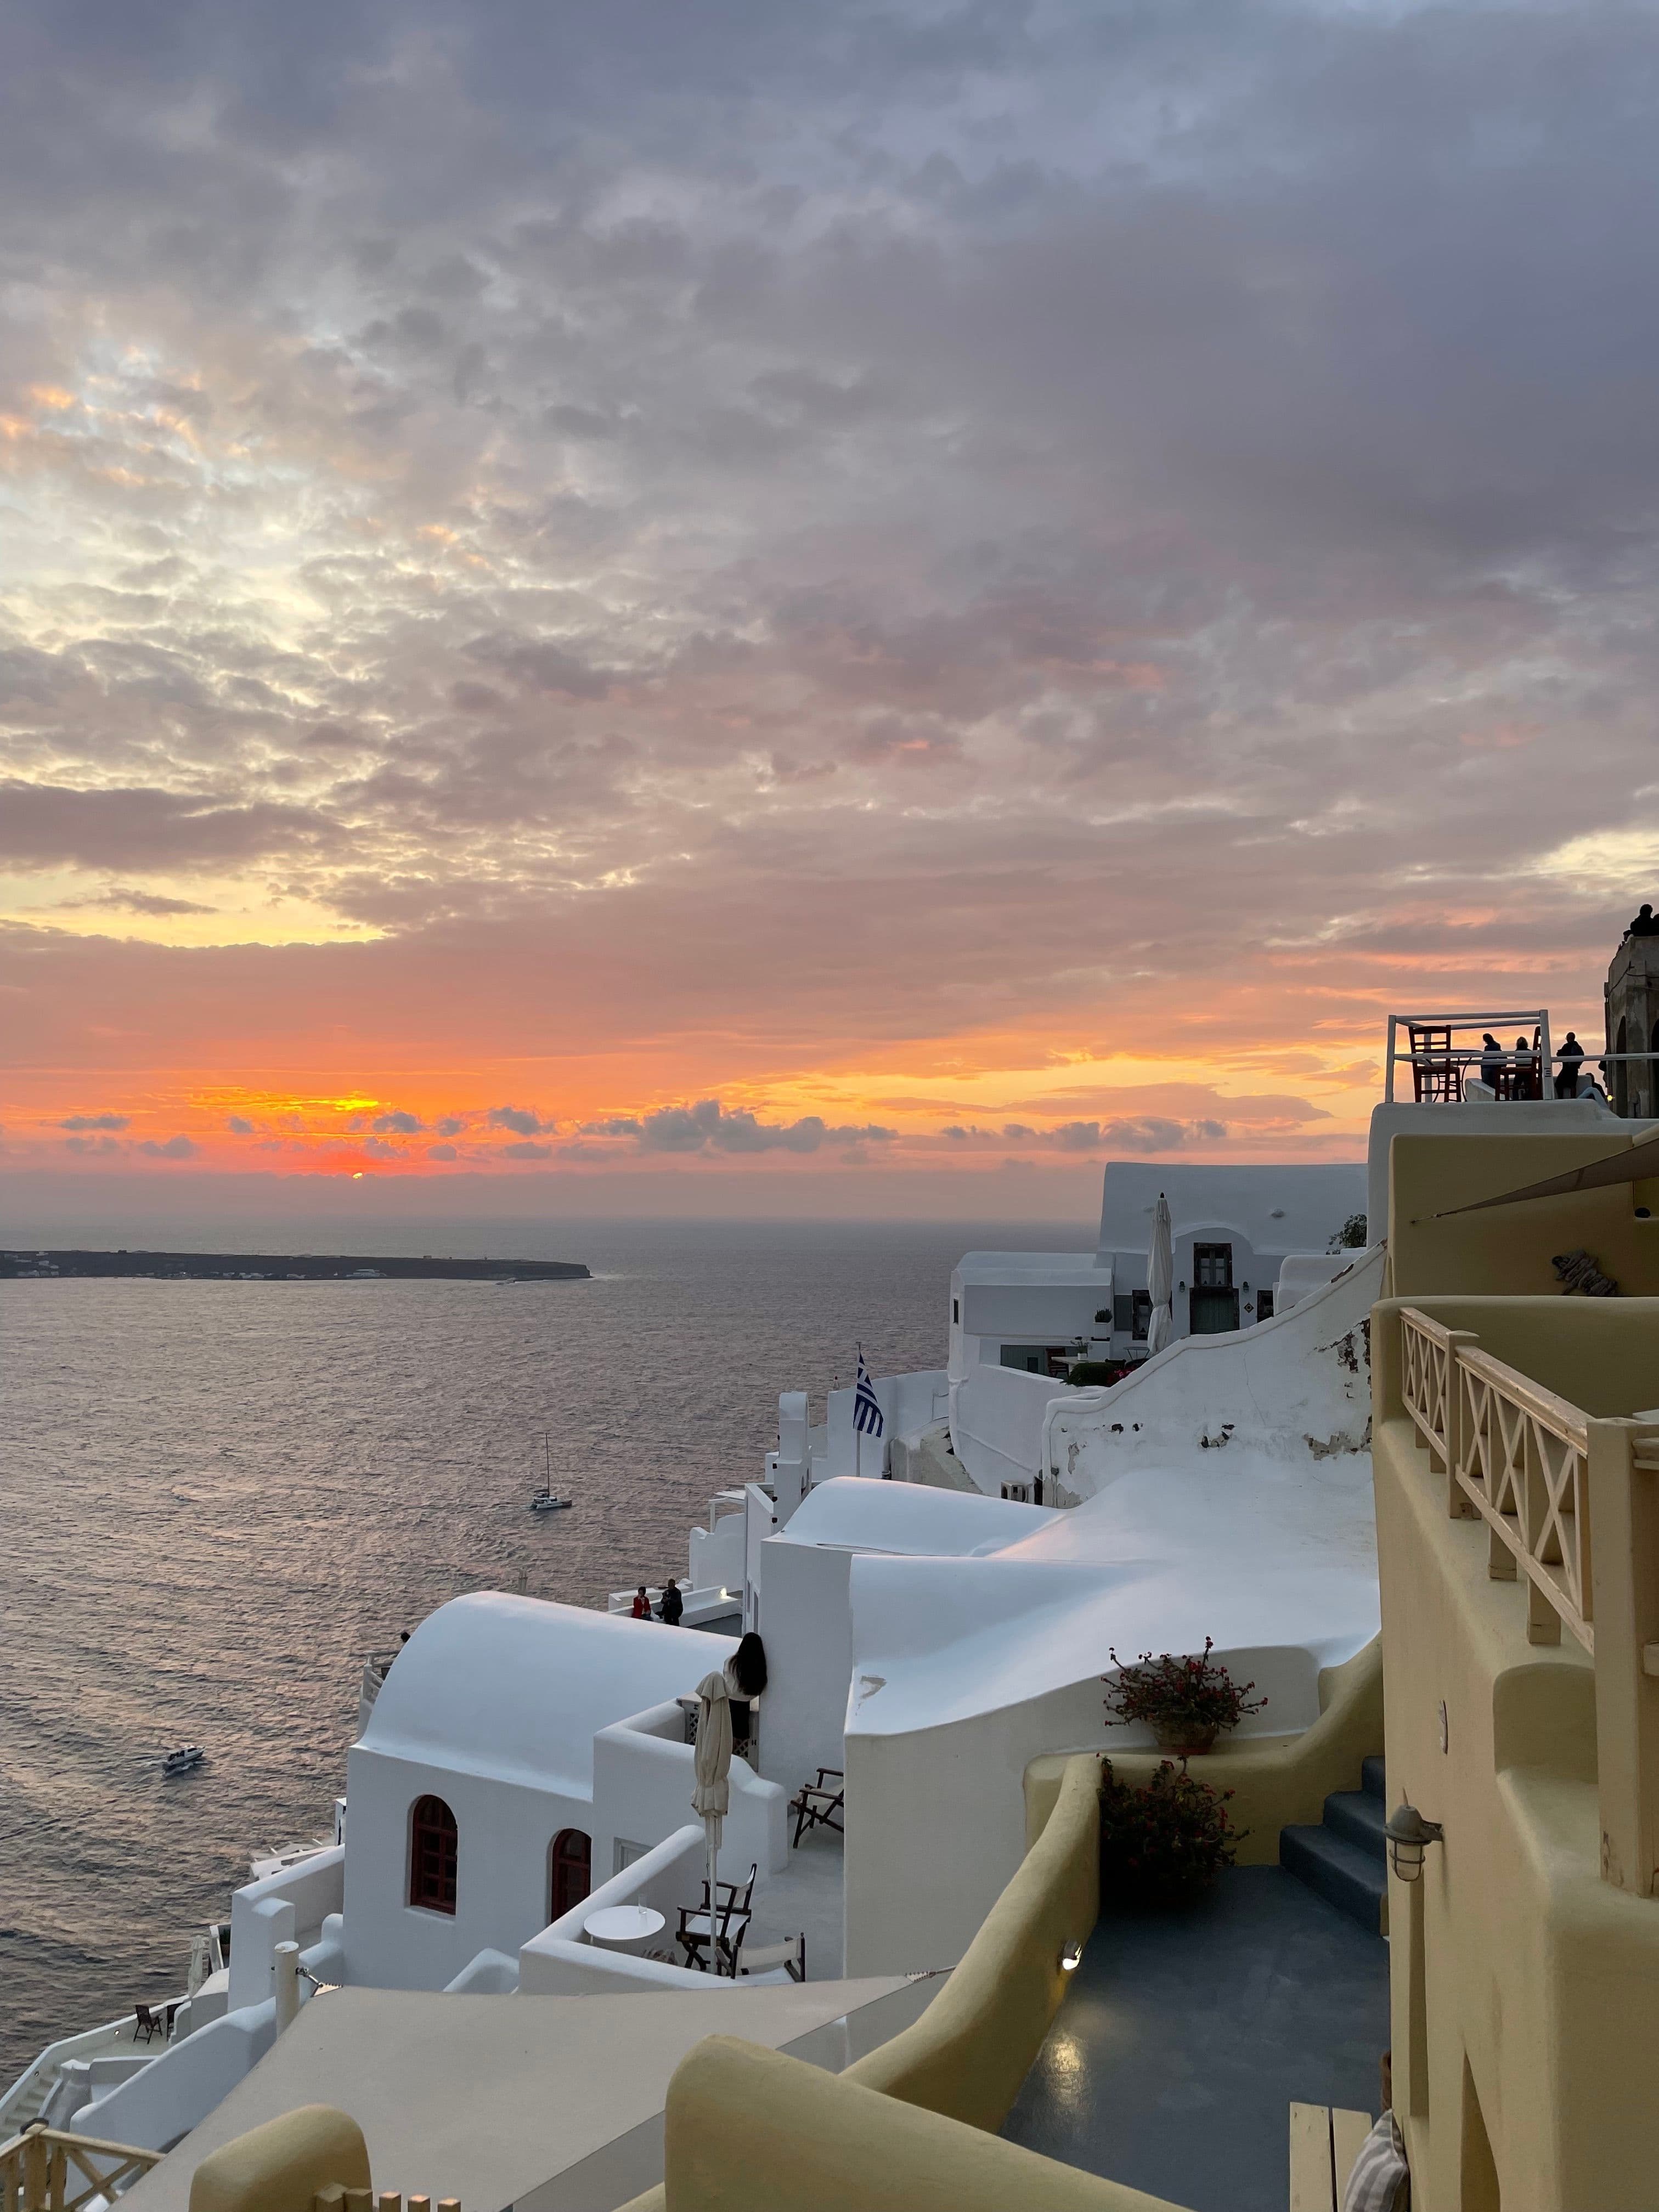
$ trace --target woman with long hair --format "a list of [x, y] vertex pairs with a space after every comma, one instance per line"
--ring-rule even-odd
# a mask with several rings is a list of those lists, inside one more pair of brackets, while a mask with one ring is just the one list
[[750, 1631], [742, 1636], [736, 1650], [722, 1668], [728, 1687], [734, 1753], [742, 1750], [750, 1741], [752, 1726], [752, 1709], [766, 1688], [767, 1668], [763, 1641], [758, 1634]]

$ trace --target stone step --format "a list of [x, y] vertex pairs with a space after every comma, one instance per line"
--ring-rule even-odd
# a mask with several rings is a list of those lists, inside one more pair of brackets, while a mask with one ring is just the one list
[[1367, 1849], [1322, 1826], [1292, 1826], [1280, 1831], [1279, 1864], [1372, 1934], [1382, 1934], [1387, 1892], [1386, 1863]]
[[1386, 1802], [1385, 1762], [1381, 1755], [1366, 1757], [1362, 1762], [1362, 1786], [1364, 1791]]
[[1324, 1800], [1324, 1825], [1328, 1831], [1367, 1851], [1381, 1864], [1386, 1859], [1385, 1802], [1382, 1797], [1363, 1790], [1333, 1793]]

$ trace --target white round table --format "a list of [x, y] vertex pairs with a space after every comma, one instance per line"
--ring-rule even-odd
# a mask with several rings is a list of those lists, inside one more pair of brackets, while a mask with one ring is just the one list
[[619, 1951], [638, 1952], [666, 1926], [665, 1915], [653, 1909], [635, 1905], [599, 1909], [588, 1916], [583, 1923], [585, 1935], [597, 1946]]

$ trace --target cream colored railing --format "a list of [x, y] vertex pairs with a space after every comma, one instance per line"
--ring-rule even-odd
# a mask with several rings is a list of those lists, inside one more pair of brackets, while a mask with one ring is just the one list
[[0, 2146], [0, 2212], [79, 2212], [94, 2202], [112, 2199], [162, 2157], [161, 2152], [105, 2142], [36, 2124]]
[[1593, 1418], [1481, 1349], [1478, 1338], [1408, 1307], [1399, 1310], [1401, 1400], [1446, 1488], [1450, 1516], [1481, 1519], [1489, 1531], [1489, 1574], [1528, 1583], [1528, 1639], [1558, 1644], [1563, 1625], [1595, 1661], [1597, 1753], [1603, 1875], [1618, 1886], [1652, 1895], [1659, 1869], [1659, 1421]]

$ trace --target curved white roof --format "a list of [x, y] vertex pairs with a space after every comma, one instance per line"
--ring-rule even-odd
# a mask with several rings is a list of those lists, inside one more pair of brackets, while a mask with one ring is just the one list
[[422, 1623], [391, 1667], [359, 1742], [364, 1749], [581, 1796], [591, 1790], [594, 1733], [676, 1696], [691, 1694], [698, 1680], [736, 1649], [732, 1639], [520, 1596], [487, 1592], [468, 1595], [445, 1604]]
[[1079, 1508], [1042, 1515], [1043, 1527], [974, 1559], [859, 1558], [852, 1565], [854, 1672], [848, 1732], [896, 1735], [1023, 1703], [1075, 1684], [1086, 1687], [1079, 1713], [1098, 1714], [1095, 1679], [1110, 1669], [1110, 1653], [1197, 1650], [1212, 1635], [1220, 1658], [1237, 1654], [1273, 1698], [1256, 1727], [1272, 1731], [1307, 1725], [1317, 1669], [1348, 1658], [1377, 1632], [1378, 1604], [1369, 1455], [1297, 1463], [1237, 1444], [1195, 1466], [1190, 1454], [1141, 1463]]
[[775, 1540], [893, 1553], [961, 1556], [985, 1547], [1015, 1544], [1060, 1516], [1051, 1509], [988, 1498], [984, 1495], [878, 1480], [842, 1477], [816, 1485]]

